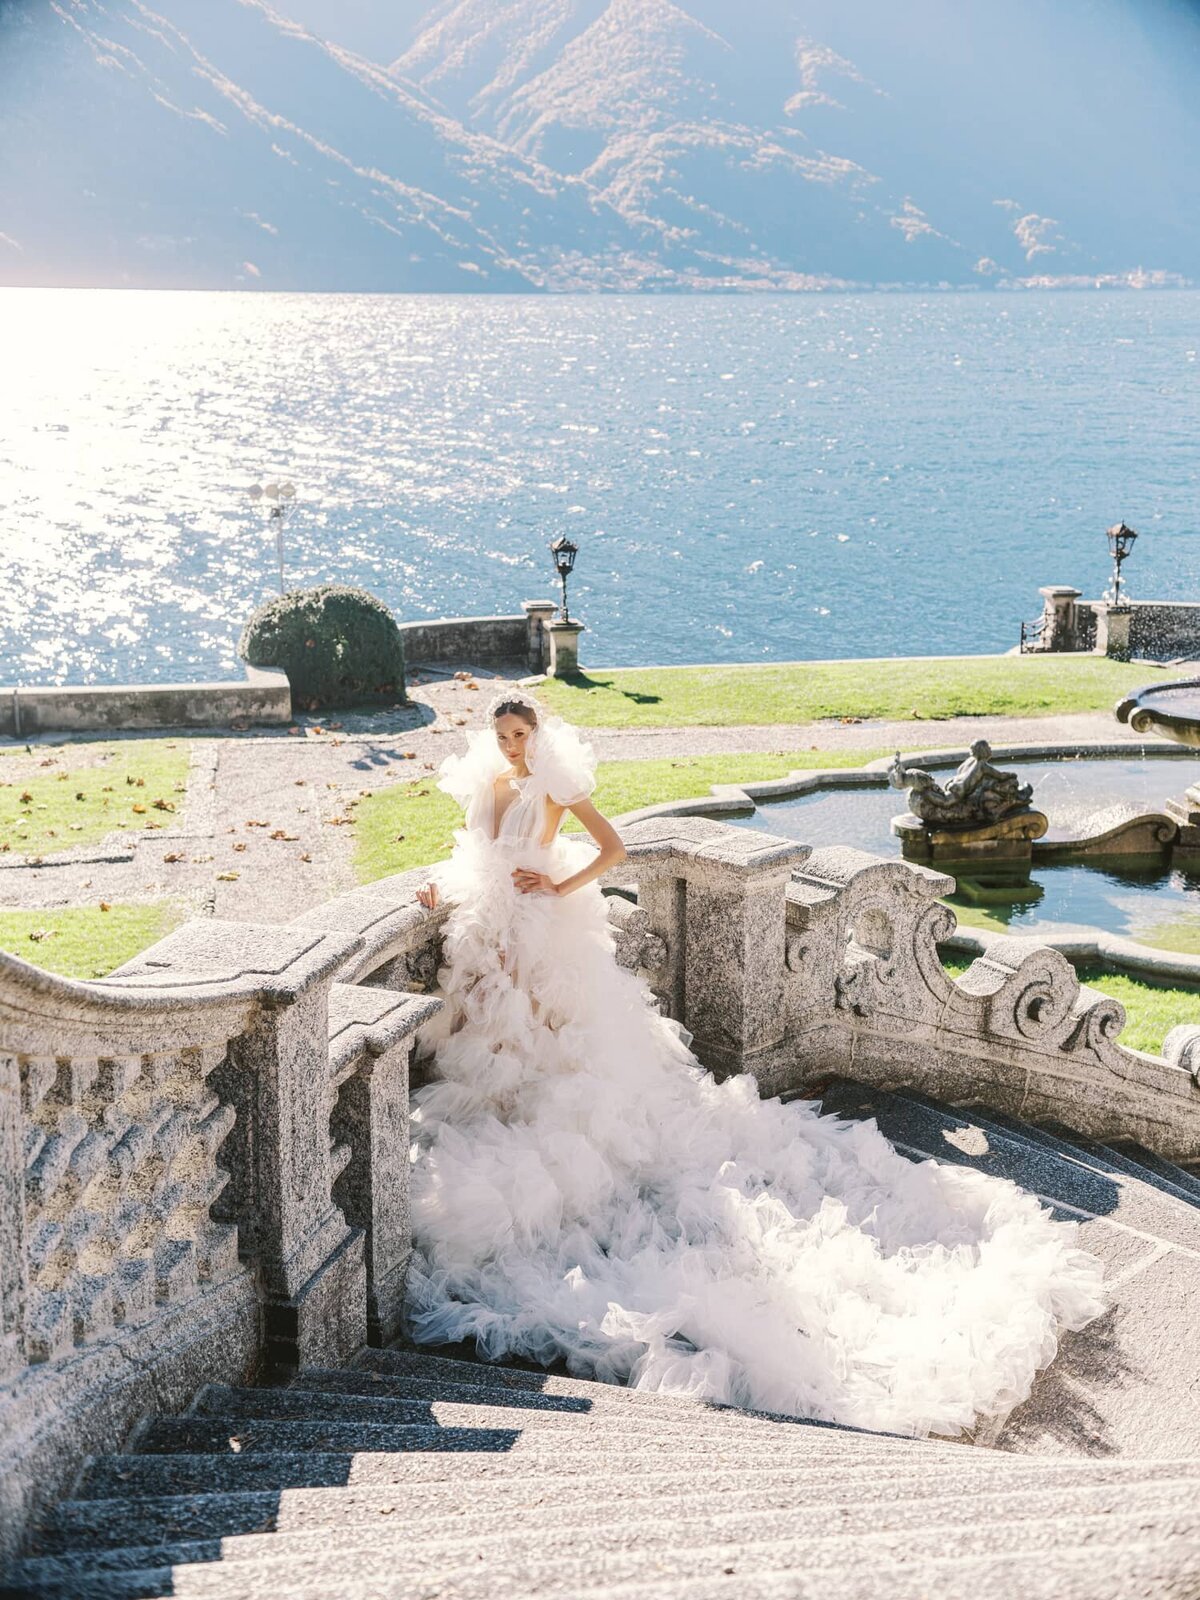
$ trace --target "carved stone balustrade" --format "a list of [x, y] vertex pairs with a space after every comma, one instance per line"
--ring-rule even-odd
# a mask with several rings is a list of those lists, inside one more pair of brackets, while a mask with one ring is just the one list
[[[957, 980], [944, 969], [937, 947], [955, 928], [954, 912], [942, 902], [954, 880], [928, 868], [837, 846], [816, 850], [708, 819], [666, 816], [631, 823], [623, 829], [630, 861], [610, 875], [613, 887], [636, 882], [637, 903], [609, 901], [620, 960], [646, 975], [666, 1011], [693, 1032], [696, 1052], [711, 1070], [751, 1070], [766, 1093], [818, 1090], [831, 1078], [846, 1075], [883, 1087], [909, 1086], [952, 1104], [978, 1103], [1025, 1118], [1058, 1120], [1093, 1138], [1130, 1138], [1175, 1161], [1200, 1159], [1200, 1029], [1175, 1029], [1162, 1058], [1126, 1048], [1118, 1042], [1125, 1015], [1120, 1003], [1082, 985], [1066, 958], [1030, 940], [1001, 938]], [[657, 950], [653, 971], [643, 952]]]
[[371, 1335], [382, 1340], [396, 1333], [408, 1252], [408, 1059], [414, 1033], [440, 1002], [336, 981], [406, 947], [424, 951], [436, 937], [437, 913], [397, 913], [389, 895], [385, 938], [373, 903], [360, 902], [332, 931], [301, 923], [266, 927], [213, 921], [188, 924], [100, 983], [76, 983], [0, 953], [0, 1555], [13, 1550], [26, 1523], [89, 1451], [110, 1447], [145, 1413], [182, 1408], [203, 1382], [238, 1383], [277, 1367], [346, 1360]]

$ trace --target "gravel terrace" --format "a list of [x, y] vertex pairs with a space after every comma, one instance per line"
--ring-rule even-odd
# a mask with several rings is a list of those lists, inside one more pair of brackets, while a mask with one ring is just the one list
[[[70, 764], [72, 744], [164, 738], [187, 743], [192, 756], [186, 802], [168, 827], [113, 835], [100, 844], [35, 859], [0, 854], [0, 906], [39, 909], [109, 901], [173, 900], [188, 914], [257, 922], [278, 922], [353, 886], [353, 829], [344, 825], [348, 803], [363, 792], [432, 772], [445, 756], [462, 748], [466, 731], [483, 724], [489, 699], [515, 680], [481, 672], [468, 679], [413, 673], [409, 706], [381, 712], [298, 718], [291, 729], [194, 736], [178, 730], [143, 734], [43, 735], [27, 749], [22, 741], [0, 740], [0, 777], [13, 782], [36, 776], [47, 753], [58, 752]], [[601, 761], [731, 753], [964, 746], [982, 733], [995, 743], [1100, 740], [1138, 744], [1144, 741], [1104, 712], [1044, 718], [961, 718], [923, 722], [825, 722], [803, 725], [594, 731], [591, 738]]]

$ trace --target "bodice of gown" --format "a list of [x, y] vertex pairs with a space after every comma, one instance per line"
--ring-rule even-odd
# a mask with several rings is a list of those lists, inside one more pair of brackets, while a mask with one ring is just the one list
[[[511, 844], [526, 847], [539, 847], [544, 836], [546, 824], [545, 790], [531, 775], [525, 778], [510, 777], [508, 781], [517, 791], [517, 797], [509, 802], [500, 819], [494, 842], [503, 845]], [[489, 786], [485, 804], [481, 806], [483, 826], [491, 839], [496, 799], [495, 790]]]

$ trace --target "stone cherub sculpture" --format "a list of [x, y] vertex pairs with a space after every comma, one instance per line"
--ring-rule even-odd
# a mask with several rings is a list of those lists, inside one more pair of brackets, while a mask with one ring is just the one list
[[951, 779], [942, 787], [926, 769], [904, 766], [898, 751], [888, 775], [890, 784], [897, 789], [907, 789], [910, 812], [928, 825], [965, 828], [985, 826], [1027, 809], [1032, 797], [1032, 785], [1020, 783], [1016, 773], [999, 771], [991, 762], [991, 746], [981, 738], [972, 744], [970, 756], [961, 764]]

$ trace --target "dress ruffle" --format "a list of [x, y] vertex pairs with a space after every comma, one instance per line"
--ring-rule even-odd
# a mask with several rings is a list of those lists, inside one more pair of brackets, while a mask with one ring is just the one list
[[1100, 1263], [1076, 1245], [1076, 1231], [1010, 1182], [930, 1160], [915, 1165], [898, 1154], [871, 1122], [845, 1123], [802, 1103], [760, 1099], [752, 1077], [717, 1082], [696, 1063], [678, 1026], [660, 1015], [646, 986], [616, 963], [603, 895], [591, 884], [564, 898], [516, 893], [510, 872], [531, 865], [561, 881], [590, 858], [587, 845], [559, 837], [543, 848], [525, 836], [492, 841], [481, 827], [463, 829], [438, 881], [452, 902], [438, 987], [446, 1006], [421, 1037], [438, 1075], [414, 1097], [414, 1258], [409, 1281], [410, 1331], [424, 1343], [474, 1339], [485, 1358], [517, 1355], [614, 1382], [879, 1430], [952, 1435], [1018, 1405], [1055, 1352], [1061, 1331], [1080, 1328], [1103, 1310]]

